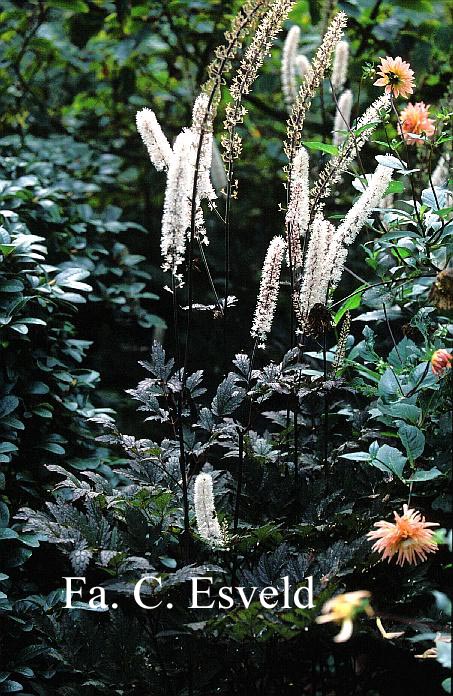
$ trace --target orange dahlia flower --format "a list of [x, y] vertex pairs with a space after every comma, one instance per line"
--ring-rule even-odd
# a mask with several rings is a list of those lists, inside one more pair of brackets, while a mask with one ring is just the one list
[[413, 92], [414, 82], [413, 77], [414, 73], [410, 66], [410, 64], [404, 61], [399, 56], [394, 58], [389, 57], [381, 58], [381, 65], [378, 67], [377, 74], [381, 76], [373, 85], [385, 86], [385, 92], [389, 94], [392, 93], [396, 99], [399, 95], [406, 97]]
[[440, 375], [447, 369], [451, 368], [453, 363], [453, 355], [444, 349], [439, 349], [434, 352], [431, 359], [431, 364], [432, 370], [435, 375]]
[[425, 134], [428, 138], [433, 135], [435, 131], [435, 125], [433, 120], [429, 118], [429, 111], [430, 105], [426, 106], [422, 101], [415, 104], [409, 103], [406, 108], [401, 111], [401, 124], [402, 134], [405, 140], [409, 144], [423, 144], [422, 140], [412, 137], [412, 134], [417, 135]]
[[376, 540], [373, 546], [373, 550], [382, 554], [382, 561], [387, 558], [389, 562], [397, 554], [397, 565], [404, 565], [405, 561], [416, 566], [419, 561], [426, 561], [428, 553], [434, 553], [437, 549], [437, 544], [434, 540], [434, 534], [430, 527], [438, 526], [438, 523], [426, 522], [418, 511], [411, 509], [405, 504], [403, 508], [403, 515], [401, 516], [394, 512], [395, 523], [382, 520], [374, 524], [376, 530], [370, 531], [367, 535], [370, 540]]
[[364, 612], [369, 616], [373, 616], [374, 612], [369, 603], [370, 592], [363, 590], [338, 595], [327, 601], [323, 606], [321, 611], [321, 615], [315, 619], [318, 624], [333, 622], [340, 624], [341, 628], [340, 632], [335, 636], [334, 641], [338, 643], [347, 641], [351, 637], [353, 630], [353, 621], [357, 614]]

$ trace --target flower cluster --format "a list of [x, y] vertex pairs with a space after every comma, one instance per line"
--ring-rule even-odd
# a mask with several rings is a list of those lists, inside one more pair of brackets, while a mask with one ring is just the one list
[[353, 95], [351, 90], [345, 90], [339, 97], [335, 115], [333, 134], [333, 143], [337, 148], [345, 141], [346, 137], [345, 131], [348, 131], [350, 124], [351, 114], [353, 103]]
[[452, 368], [453, 364], [453, 355], [444, 349], [437, 349], [433, 354], [431, 360], [431, 367], [434, 374], [438, 376], [443, 374], [447, 370]]
[[163, 269], [170, 272], [178, 278], [178, 268], [183, 261], [185, 252], [186, 232], [191, 222], [191, 211], [189, 195], [191, 180], [191, 172], [187, 163], [192, 159], [193, 141], [192, 133], [186, 128], [176, 138], [168, 172], [162, 221], [161, 246], [161, 252], [163, 260]]
[[315, 214], [304, 268], [304, 272], [300, 294], [300, 315], [304, 324], [312, 308], [317, 304], [322, 304], [326, 302], [328, 291], [336, 287], [341, 277], [348, 252], [348, 248], [353, 242], [373, 210], [379, 203], [387, 188], [392, 176], [392, 169], [382, 165], [378, 165], [366, 188], [349, 211], [341, 224], [336, 230], [331, 223], [325, 219], [320, 211]]
[[224, 124], [227, 134], [221, 141], [224, 148], [224, 158], [227, 162], [239, 156], [241, 151], [241, 140], [235, 129], [242, 121], [246, 111], [242, 104], [243, 95], [248, 94], [262, 64], [274, 40], [289, 12], [294, 4], [294, 0], [275, 0], [263, 18], [251, 42], [244, 55], [237, 73], [233, 79], [230, 88], [230, 92], [233, 98], [233, 102], [227, 105]]
[[290, 29], [287, 35], [283, 46], [281, 68], [281, 81], [283, 94], [287, 108], [291, 109], [292, 105], [297, 97], [296, 69], [298, 58], [298, 49], [300, 34], [300, 29], [297, 25], [293, 25]]
[[195, 232], [200, 242], [208, 244], [201, 203], [205, 198], [212, 203], [217, 196], [212, 185], [210, 175], [213, 147], [212, 125], [213, 115], [212, 101], [206, 93], [201, 93], [194, 102], [191, 128], [186, 128], [177, 136], [172, 150], [152, 110], [144, 109], [137, 113], [137, 127], [148, 150], [150, 158], [157, 170], [168, 169], [162, 222], [161, 239], [162, 266], [164, 271], [169, 271], [180, 283], [182, 279], [179, 269], [184, 259], [188, 231], [194, 222]]
[[154, 113], [151, 109], [145, 108], [136, 113], [136, 122], [137, 128], [147, 149], [151, 161], [158, 171], [164, 170], [168, 170], [172, 154], [172, 149]]
[[349, 57], [349, 43], [343, 40], [338, 42], [335, 50], [332, 74], [331, 81], [333, 90], [338, 93], [343, 87], [346, 81], [347, 77]]
[[394, 512], [394, 523], [383, 520], [375, 523], [376, 530], [369, 532], [367, 536], [371, 540], [376, 540], [373, 546], [373, 550], [382, 554], [382, 560], [388, 559], [389, 563], [396, 554], [397, 558], [397, 564], [402, 566], [406, 562], [415, 565], [420, 561], [426, 561], [427, 554], [437, 552], [437, 545], [434, 539], [434, 535], [430, 527], [438, 526], [438, 523], [426, 522], [419, 512], [409, 508], [406, 503], [403, 507], [403, 515]]
[[194, 505], [198, 532], [203, 539], [212, 546], [218, 546], [223, 544], [223, 534], [217, 516], [214, 499], [213, 484], [213, 479], [210, 473], [203, 471], [196, 478], [194, 484]]
[[307, 150], [301, 146], [293, 161], [290, 174], [289, 183], [289, 189], [290, 193], [288, 207], [285, 220], [289, 236], [291, 240], [291, 254], [295, 267], [302, 267], [302, 261], [301, 240], [305, 235], [307, 231], [309, 223], [309, 156]]
[[349, 133], [347, 140], [340, 146], [338, 155], [334, 156], [325, 166], [320, 173], [315, 184], [310, 192], [311, 204], [315, 210], [319, 207], [320, 201], [329, 195], [334, 184], [340, 180], [342, 175], [367, 141], [378, 124], [382, 119], [383, 114], [389, 111], [391, 107], [391, 102], [388, 95], [383, 95], [373, 102], [358, 120], [353, 131]]
[[225, 34], [225, 43], [216, 48], [214, 59], [207, 68], [208, 80], [203, 86], [203, 91], [212, 94], [217, 91], [221, 84], [225, 74], [231, 69], [232, 62], [235, 57], [241, 48], [245, 38], [256, 29], [263, 17], [268, 11], [271, 0], [245, 0], [239, 13], [234, 16], [232, 23], [229, 29]]
[[295, 60], [295, 66], [296, 72], [301, 81], [306, 77], [311, 69], [311, 64], [308, 58], [303, 54], [299, 54]]
[[306, 113], [310, 107], [313, 96], [320, 85], [330, 64], [334, 50], [341, 38], [347, 19], [345, 13], [339, 12], [331, 22], [323, 38], [321, 45], [317, 51], [310, 68], [301, 84], [297, 98], [293, 105], [287, 128], [287, 141], [285, 145], [285, 152], [290, 162], [299, 148], [302, 136], [302, 131]]
[[259, 345], [263, 346], [271, 329], [278, 296], [280, 274], [283, 256], [286, 245], [284, 239], [279, 236], [275, 236], [271, 241], [268, 248], [263, 266], [259, 293], [255, 312], [251, 330], [251, 335], [259, 340]]

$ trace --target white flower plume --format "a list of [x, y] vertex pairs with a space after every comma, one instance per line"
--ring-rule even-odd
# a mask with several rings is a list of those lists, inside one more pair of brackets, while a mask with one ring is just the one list
[[333, 144], [337, 147], [343, 143], [346, 138], [345, 130], [347, 132], [350, 126], [350, 121], [353, 102], [353, 95], [351, 90], [346, 90], [339, 97], [335, 115], [333, 133]]
[[[302, 251], [302, 239], [304, 238], [308, 228], [310, 214], [309, 201], [309, 156], [307, 150], [301, 146], [294, 158], [291, 169], [289, 182], [290, 188], [290, 195], [286, 217], [288, 264], [293, 270], [297, 272], [301, 269], [303, 264]], [[288, 255], [291, 254], [291, 263]]]
[[171, 271], [174, 276], [178, 277], [178, 268], [182, 263], [184, 258], [186, 239], [186, 232], [191, 222], [191, 207], [190, 202], [191, 184], [193, 180], [192, 156], [193, 146], [193, 133], [188, 129], [184, 129], [176, 138], [168, 172], [162, 221], [161, 240], [161, 251], [163, 259], [163, 270]]
[[445, 186], [448, 179], [449, 172], [450, 156], [448, 152], [440, 157], [437, 165], [433, 171], [431, 177], [431, 179], [433, 186]]
[[316, 209], [320, 209], [320, 201], [329, 195], [334, 185], [341, 179], [342, 175], [360, 151], [361, 149], [381, 120], [381, 112], [390, 110], [391, 104], [391, 100], [389, 94], [384, 94], [372, 103], [360, 118], [354, 126], [353, 131], [340, 147], [338, 155], [332, 157], [319, 174], [317, 180], [310, 193], [311, 205]]
[[210, 544], [215, 546], [222, 545], [224, 538], [217, 517], [215, 506], [213, 487], [213, 479], [210, 473], [202, 472], [195, 478], [194, 489], [194, 505], [198, 532], [203, 539]]
[[366, 188], [349, 211], [343, 221], [337, 229], [318, 212], [315, 216], [311, 229], [300, 294], [300, 314], [303, 324], [307, 319], [310, 311], [316, 303], [326, 303], [328, 292], [337, 286], [343, 272], [349, 247], [355, 240], [358, 234], [373, 210], [378, 206], [385, 192], [392, 177], [393, 169], [379, 164], [369, 180]]
[[343, 87], [347, 78], [349, 55], [349, 45], [347, 41], [341, 40], [337, 45], [335, 50], [331, 82], [332, 82], [332, 87], [335, 92], [339, 92]]
[[297, 97], [296, 66], [297, 56], [300, 34], [300, 29], [297, 25], [293, 25], [288, 32], [283, 46], [281, 68], [281, 76], [282, 90], [285, 102], [289, 110]]
[[323, 217], [321, 213], [317, 213], [311, 226], [310, 240], [308, 246], [302, 283], [300, 293], [300, 309], [298, 313], [305, 322], [311, 310], [318, 303], [324, 304], [326, 301], [331, 271], [330, 257], [335, 229], [333, 225]]
[[304, 79], [311, 69], [311, 65], [309, 59], [303, 54], [296, 56], [295, 65], [296, 72], [301, 80]]
[[278, 296], [281, 267], [284, 252], [286, 244], [282, 237], [276, 236], [271, 241], [268, 248], [263, 266], [259, 293], [255, 312], [251, 330], [251, 336], [257, 338], [261, 347], [265, 344], [266, 339], [271, 330], [274, 315]]
[[157, 170], [160, 171], [169, 168], [172, 153], [172, 149], [154, 113], [151, 109], [145, 108], [136, 113], [136, 123], [138, 131], [147, 149], [151, 161]]

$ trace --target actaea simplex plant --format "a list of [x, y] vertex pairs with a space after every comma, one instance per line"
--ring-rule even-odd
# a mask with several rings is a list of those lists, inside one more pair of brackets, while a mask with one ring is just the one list
[[[208, 78], [194, 104], [192, 124], [182, 130], [171, 147], [154, 113], [148, 108], [137, 113], [137, 125], [154, 167], [167, 173], [161, 244], [164, 270], [170, 273], [177, 350], [176, 362], [180, 385], [174, 399], [172, 419], [180, 442], [179, 461], [184, 508], [185, 536], [190, 536], [188, 483], [189, 459], [184, 440], [185, 421], [190, 409], [188, 365], [192, 362], [192, 317], [194, 310], [205, 307], [193, 302], [193, 270], [195, 246], [201, 256], [224, 328], [224, 365], [227, 358], [228, 312], [237, 299], [230, 294], [230, 262], [231, 208], [237, 193], [234, 165], [242, 150], [242, 137], [238, 130], [246, 113], [242, 98], [249, 93], [274, 40], [295, 3], [280, 0], [276, 2], [246, 2], [227, 33], [225, 44], [217, 49], [215, 58], [208, 70]], [[321, 333], [325, 340], [331, 322], [326, 303], [341, 278], [349, 246], [384, 195], [392, 176], [392, 168], [379, 165], [362, 194], [337, 229], [323, 215], [324, 201], [391, 107], [390, 97], [386, 95], [377, 99], [357, 121], [353, 130], [349, 125], [350, 113], [341, 114], [342, 100], [338, 101], [336, 123], [341, 118], [347, 130], [337, 141], [336, 153], [320, 172], [316, 184], [309, 188], [309, 154], [302, 144], [304, 121], [315, 94], [329, 74], [335, 57], [331, 86], [341, 88], [346, 79], [348, 46], [342, 39], [347, 16], [340, 11], [331, 21], [311, 64], [305, 69], [299, 91], [294, 90], [284, 147], [288, 162], [285, 168], [287, 200], [283, 234], [271, 240], [266, 255], [251, 334], [254, 340], [247, 362], [246, 390], [250, 385], [256, 349], [263, 346], [270, 331], [279, 293], [282, 262], [285, 258], [288, 271], [292, 306], [289, 338], [291, 347], [297, 345], [297, 355], [310, 335]], [[214, 143], [213, 132], [217, 108], [235, 57], [249, 33], [253, 36], [228, 85], [230, 100], [226, 106], [221, 141], [227, 182], [219, 198], [210, 180]], [[224, 296], [213, 283], [204, 248], [209, 243], [204, 222], [203, 200], [224, 228]], [[233, 531], [237, 532], [244, 458], [244, 438], [249, 428], [246, 417], [244, 423], [236, 425], [238, 444], [238, 466]], [[294, 435], [294, 473], [298, 480], [297, 409], [293, 415]], [[185, 289], [187, 299], [182, 312], [179, 298]], [[218, 531], [210, 536], [220, 539]]]

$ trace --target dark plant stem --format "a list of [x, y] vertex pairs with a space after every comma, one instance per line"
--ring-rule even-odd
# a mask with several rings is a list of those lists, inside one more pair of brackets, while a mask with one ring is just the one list
[[237, 533], [239, 521], [240, 505], [240, 501], [242, 490], [243, 475], [244, 457], [244, 434], [242, 428], [238, 428], [238, 432], [239, 442], [238, 444], [239, 448], [238, 465], [237, 472], [237, 482], [235, 503], [234, 516], [233, 530], [235, 534]]
[[225, 248], [224, 252], [225, 260], [224, 259], [225, 266], [224, 270], [225, 276], [224, 296], [223, 317], [223, 350], [224, 370], [225, 374], [227, 370], [227, 332], [228, 326], [227, 322], [228, 316], [228, 300], [230, 276], [230, 223], [231, 203], [233, 170], [232, 161], [228, 161], [227, 181], [226, 198], [224, 219], [225, 221]]
[[187, 378], [187, 371], [190, 349], [192, 324], [193, 302], [193, 267], [194, 247], [196, 228], [196, 201], [200, 170], [200, 163], [204, 137], [205, 136], [211, 109], [216, 95], [221, 86], [223, 77], [223, 73], [230, 60], [234, 55], [238, 41], [239, 41], [243, 31], [250, 20], [250, 17], [258, 11], [263, 2], [260, 0], [256, 4], [250, 15], [244, 17], [242, 22], [238, 27], [234, 36], [232, 36], [227, 46], [219, 66], [218, 66], [214, 80], [214, 84], [210, 90], [203, 122], [200, 127], [200, 135], [198, 143], [195, 163], [193, 185], [191, 199], [191, 214], [189, 244], [188, 271], [188, 308], [184, 362], [184, 370], [182, 380], [184, 389]]
[[179, 329], [178, 313], [177, 298], [177, 290], [174, 276], [172, 275], [171, 281], [172, 291], [173, 322], [174, 324], [175, 348], [177, 363], [179, 366], [180, 364], [181, 357], [180, 352]]
[[[398, 126], [397, 130], [402, 139], [406, 152], [407, 166], [410, 167], [410, 155], [408, 147], [406, 141], [404, 140], [403, 133], [402, 125], [400, 120], [399, 115], [394, 103], [393, 95], [391, 93], [391, 107], [396, 117]], [[412, 172], [408, 176], [411, 189], [412, 198], [413, 200], [416, 217], [422, 234], [424, 234], [424, 227], [420, 215], [417, 204], [417, 199], [416, 195], [414, 182], [414, 178]], [[395, 151], [399, 160], [402, 161], [397, 152]]]
[[294, 441], [294, 461], [293, 459], [294, 467], [294, 474], [295, 480], [296, 496], [299, 489], [299, 476], [298, 453], [298, 408], [299, 407], [295, 406], [293, 414], [294, 420], [293, 419]]
[[[327, 481], [328, 467], [328, 435], [329, 425], [328, 421], [329, 413], [329, 408], [327, 392], [325, 390], [324, 395], [324, 408], [323, 431], [323, 456], [324, 472]], [[324, 329], [323, 336], [323, 369], [324, 381], [326, 381], [328, 376], [327, 369], [327, 331]]]
[[183, 546], [185, 555], [187, 561], [189, 554], [190, 526], [189, 517], [189, 507], [187, 483], [186, 460], [182, 416], [182, 412], [183, 392], [181, 391], [178, 396], [178, 424], [179, 446], [180, 453], [179, 457], [179, 461], [182, 484], [184, 523], [184, 537]]

